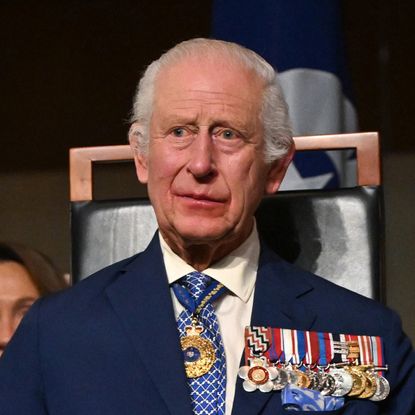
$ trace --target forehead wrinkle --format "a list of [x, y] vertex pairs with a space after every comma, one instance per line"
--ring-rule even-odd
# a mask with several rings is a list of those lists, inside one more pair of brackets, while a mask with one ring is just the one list
[[[222, 112], [230, 109], [234, 109], [239, 110], [238, 106], [233, 104], [221, 102], [216, 102], [200, 103], [198, 102], [196, 106], [194, 103], [189, 103], [189, 105], [185, 105], [184, 101], [180, 101], [180, 105], [171, 108], [176, 111], [189, 111], [189, 117], [193, 118], [193, 114], [198, 113], [196, 114], [202, 115], [206, 113], [206, 112], [211, 113], [217, 112], [219, 107], [220, 112]], [[176, 114], [179, 116], [183, 116], [183, 114]]]
[[245, 112], [251, 113], [255, 107], [252, 102], [248, 101], [241, 107], [240, 103], [234, 102], [225, 101], [219, 98], [215, 100], [211, 99], [206, 100], [198, 98], [187, 98], [183, 99], [179, 99], [171, 101], [170, 106], [173, 110], [180, 111], [189, 111], [193, 112], [196, 111], [202, 114], [207, 110], [217, 111], [219, 106], [223, 112], [230, 109], [235, 111], [235, 113], [241, 115]]
[[259, 97], [256, 95], [252, 98], [248, 96], [244, 97], [231, 93], [219, 91], [209, 91], [198, 88], [193, 88], [169, 91], [158, 95], [156, 101], [156, 107], [163, 113], [161, 121], [164, 127], [170, 124], [191, 124], [208, 125], [212, 123], [232, 125], [242, 131], [255, 129], [258, 122], [258, 118], [260, 113], [260, 106], [258, 106]]
[[[228, 103], [219, 102], [221, 103], [215, 103], [201, 104], [196, 107], [195, 105], [183, 106], [185, 105], [172, 107], [173, 112], [165, 115], [162, 121], [169, 123], [182, 123], [186, 124], [197, 123], [201, 126], [207, 126], [213, 123], [217, 124], [237, 127], [245, 129], [247, 128], [246, 123], [252, 123], [254, 117], [247, 117], [242, 113], [238, 112], [239, 107]], [[233, 112], [229, 112], [229, 110], [234, 108], [238, 111]], [[220, 110], [218, 110], [218, 105], [220, 106]]]
[[163, 94], [167, 99], [171, 99], [173, 101], [186, 101], [190, 102], [201, 101], [208, 101], [207, 104], [213, 100], [211, 99], [223, 100], [229, 98], [233, 99], [237, 101], [241, 101], [252, 105], [255, 103], [251, 97], [243, 97], [243, 96], [226, 92], [216, 91], [208, 91], [200, 89], [191, 89], [184, 92], [189, 93], [193, 93], [205, 95], [206, 97], [201, 96], [180, 98], [176, 98], [179, 93], [174, 93], [174, 92]]
[[238, 100], [247, 101], [251, 101], [251, 99], [250, 98], [246, 98], [240, 95], [234, 94], [229, 92], [215, 91], [209, 91], [202, 89], [191, 89], [187, 91], [190, 92], [200, 93], [213, 96], [221, 96], [234, 98]]

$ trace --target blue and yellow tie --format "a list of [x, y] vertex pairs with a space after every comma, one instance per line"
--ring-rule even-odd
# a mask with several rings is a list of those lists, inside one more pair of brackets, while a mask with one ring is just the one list
[[[209, 340], [215, 348], [216, 360], [209, 372], [201, 376], [193, 378], [188, 378], [189, 385], [194, 414], [199, 415], [211, 415], [213, 414], [224, 415], [225, 411], [226, 375], [226, 362], [224, 349], [217, 319], [213, 306], [209, 300], [201, 310], [198, 316], [198, 325], [202, 326], [204, 330], [201, 334], [201, 337]], [[209, 276], [198, 272], [193, 272], [188, 274], [179, 280], [179, 284], [186, 289], [195, 303], [201, 302], [199, 300], [209, 286], [212, 280]], [[194, 310], [178, 293], [175, 288], [175, 292], [178, 299], [185, 308], [180, 314], [177, 322], [179, 331], [182, 337], [187, 334], [185, 328], [192, 325], [192, 314]]]

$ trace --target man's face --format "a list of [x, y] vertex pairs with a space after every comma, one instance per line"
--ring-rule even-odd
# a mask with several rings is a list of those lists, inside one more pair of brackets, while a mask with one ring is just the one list
[[263, 162], [263, 128], [260, 119], [262, 84], [255, 75], [238, 65], [223, 63], [223, 57], [218, 56], [217, 60], [202, 58], [190, 58], [163, 71], [157, 79], [153, 112], [150, 124], [150, 143], [147, 157], [136, 156], [137, 171], [140, 181], [148, 184], [149, 195], [156, 214], [161, 233], [167, 241], [178, 241], [186, 246], [202, 244], [215, 244], [227, 241], [237, 246], [248, 236], [252, 228], [254, 212], [264, 193], [276, 191], [284, 174], [276, 164], [271, 168]]
[[1, 261], [0, 264], [0, 357], [24, 315], [32, 304], [40, 295], [25, 267], [18, 263], [13, 261]]

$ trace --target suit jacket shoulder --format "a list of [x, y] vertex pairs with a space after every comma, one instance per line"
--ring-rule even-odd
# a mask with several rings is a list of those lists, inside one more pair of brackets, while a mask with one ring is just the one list
[[[391, 385], [391, 395], [385, 402], [375, 403], [368, 400], [348, 399], [344, 413], [363, 414], [376, 414], [382, 410], [389, 414], [410, 414], [415, 412], [415, 396], [410, 391], [415, 389], [415, 355], [408, 337], [403, 334], [399, 317], [391, 310], [377, 302], [334, 284], [284, 261], [263, 244], [256, 283], [253, 309], [251, 325], [335, 333], [377, 336], [382, 337], [384, 343], [385, 361], [390, 367], [386, 375]], [[242, 413], [244, 407], [249, 407], [252, 413], [281, 413], [279, 397], [274, 396], [264, 405], [265, 398], [260, 396], [256, 398], [250, 396], [239, 386], [237, 390], [234, 413]]]
[[39, 300], [31, 309], [16, 332], [0, 362], [0, 406], [2, 415], [65, 415], [98, 413], [104, 415], [129, 415], [135, 413], [169, 415], [192, 415], [191, 404], [186, 381], [181, 348], [162, 256], [156, 236], [144, 252], [99, 271], [67, 291]]

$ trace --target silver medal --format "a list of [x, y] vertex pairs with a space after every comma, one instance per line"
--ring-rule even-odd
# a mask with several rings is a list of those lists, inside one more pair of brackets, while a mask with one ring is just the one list
[[353, 386], [353, 380], [352, 376], [348, 372], [343, 369], [330, 369], [329, 373], [335, 380], [335, 389], [331, 395], [337, 397], [341, 397], [347, 395], [351, 390]]
[[310, 384], [308, 388], [314, 390], [318, 391], [320, 388], [320, 379], [319, 374], [310, 370], [310, 371], [305, 372], [310, 380]]
[[369, 400], [374, 401], [381, 401], [385, 399], [389, 395], [390, 391], [390, 387], [389, 383], [385, 377], [381, 376], [376, 376], [376, 391], [374, 395], [369, 398]]
[[288, 376], [288, 383], [293, 385], [297, 385], [299, 379], [297, 371], [295, 371], [291, 368], [293, 367], [288, 367], [285, 369]]
[[277, 375], [273, 382], [273, 389], [276, 390], [280, 390], [284, 388], [289, 382], [289, 376], [285, 370], [281, 368], [275, 368], [277, 371]]
[[250, 366], [243, 366], [239, 369], [238, 374], [240, 378], [244, 379], [243, 386], [244, 390], [248, 392], [252, 392], [258, 389], [262, 392], [268, 392], [272, 391], [274, 386], [273, 381], [277, 375], [277, 368], [268, 365], [265, 358], [255, 358], [250, 362]]
[[336, 381], [334, 377], [327, 373], [322, 373], [320, 377], [321, 384], [320, 385], [320, 393], [325, 396], [329, 396], [333, 394], [333, 393], [336, 389]]

